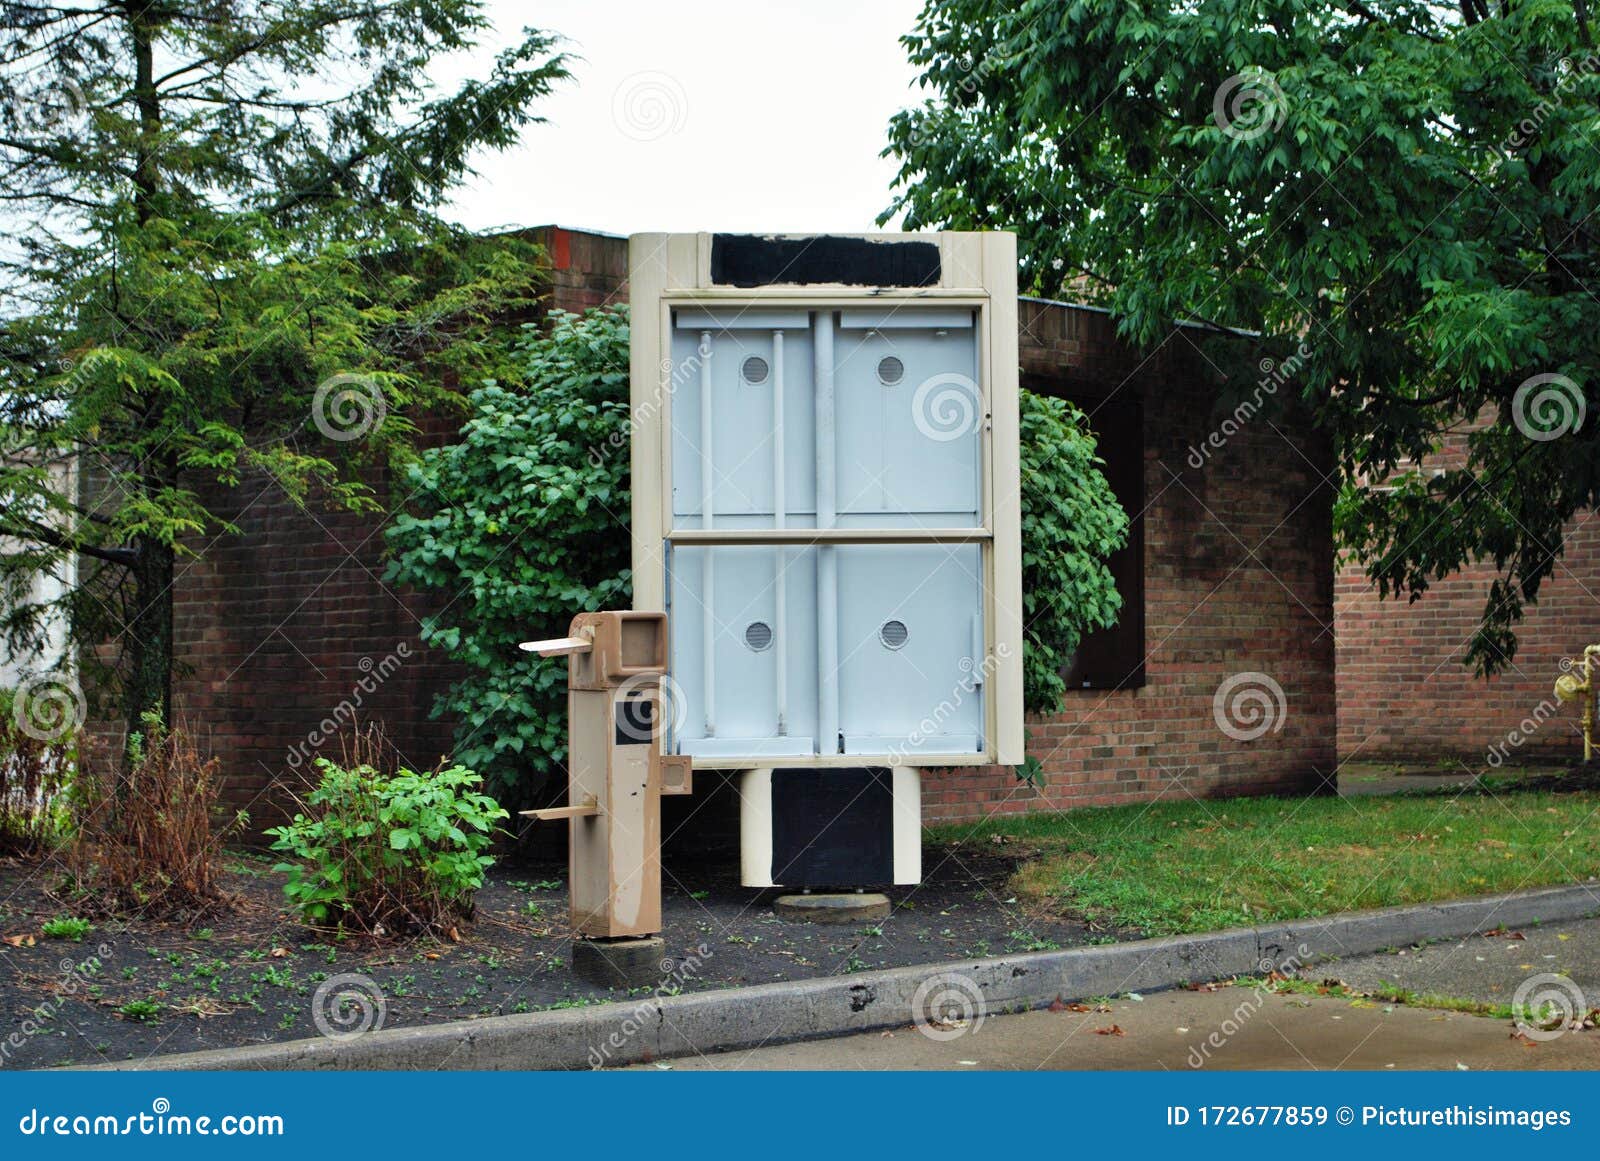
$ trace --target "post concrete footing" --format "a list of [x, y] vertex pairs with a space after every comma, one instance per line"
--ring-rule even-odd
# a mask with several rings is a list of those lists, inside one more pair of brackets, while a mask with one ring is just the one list
[[575, 939], [572, 945], [572, 965], [574, 974], [591, 983], [607, 987], [638, 987], [655, 983], [671, 969], [664, 961], [665, 941], [660, 936], [609, 940]]

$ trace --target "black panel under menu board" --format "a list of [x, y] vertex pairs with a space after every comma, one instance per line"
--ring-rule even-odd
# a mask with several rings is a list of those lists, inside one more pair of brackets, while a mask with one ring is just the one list
[[771, 794], [773, 853], [772, 882], [787, 887], [856, 887], [893, 882], [893, 794], [889, 768], [864, 767], [835, 768], [779, 768], [772, 772]]

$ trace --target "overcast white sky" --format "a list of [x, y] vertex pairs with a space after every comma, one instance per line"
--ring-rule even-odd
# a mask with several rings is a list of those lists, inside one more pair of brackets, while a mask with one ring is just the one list
[[549, 122], [527, 128], [519, 148], [479, 159], [482, 176], [456, 198], [456, 217], [473, 228], [553, 223], [623, 234], [651, 230], [868, 230], [889, 201], [894, 164], [879, 157], [891, 113], [915, 100], [913, 74], [897, 38], [912, 27], [921, 0], [683, 0], [667, 4], [646, 0], [487, 0], [501, 44], [529, 25], [561, 33], [575, 55], [574, 78], [539, 108]]

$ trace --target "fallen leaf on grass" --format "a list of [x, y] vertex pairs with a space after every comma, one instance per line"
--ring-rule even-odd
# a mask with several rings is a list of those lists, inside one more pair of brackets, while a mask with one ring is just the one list
[[32, 947], [36, 945], [36, 938], [33, 934], [5, 935], [2, 941], [7, 945], [15, 948]]
[[273, 958], [284, 958], [292, 955], [291, 949], [284, 947], [276, 947], [271, 950], [270, 955]]
[[1120, 1037], [1126, 1034], [1116, 1023], [1108, 1027], [1098, 1028], [1095, 1031], [1097, 1035], [1110, 1036], [1116, 1036]]
[[461, 942], [461, 936], [457, 928], [452, 926], [447, 933], [449, 938], [454, 942]]

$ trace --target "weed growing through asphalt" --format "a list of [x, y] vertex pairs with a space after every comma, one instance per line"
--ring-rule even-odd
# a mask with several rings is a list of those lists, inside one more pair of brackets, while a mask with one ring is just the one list
[[77, 942], [81, 942], [93, 928], [90, 920], [71, 916], [53, 918], [43, 923], [40, 930], [44, 937]]
[[152, 1023], [158, 1020], [163, 1009], [161, 1004], [147, 999], [135, 999], [124, 1003], [117, 1010], [118, 1014], [127, 1020], [143, 1023]]

